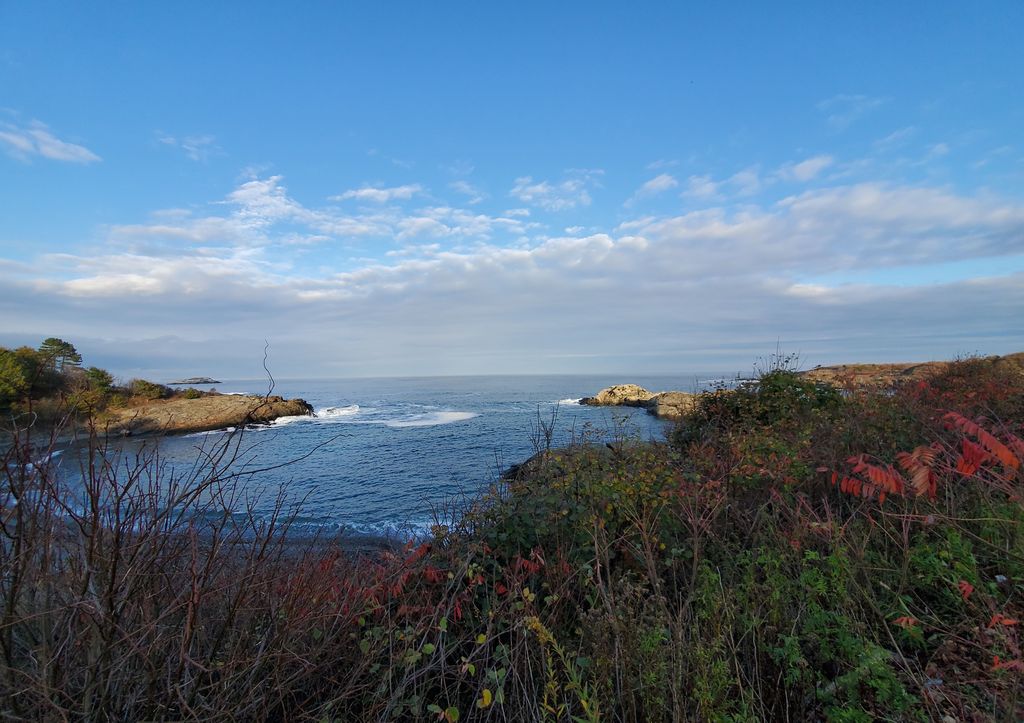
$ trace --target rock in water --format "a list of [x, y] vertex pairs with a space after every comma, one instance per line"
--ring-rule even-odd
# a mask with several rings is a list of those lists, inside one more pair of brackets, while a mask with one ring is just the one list
[[596, 406], [646, 406], [647, 402], [656, 396], [655, 394], [636, 384], [623, 384], [609, 387], [602, 390], [593, 397], [587, 397], [580, 400], [580, 404]]
[[239, 427], [248, 424], [264, 424], [284, 416], [313, 416], [313, 408], [302, 399], [286, 400], [279, 396], [213, 395], [193, 399], [183, 398], [159, 400], [136, 406], [109, 411], [106, 424], [108, 433], [133, 436], [151, 434], [176, 434]]
[[581, 399], [579, 403], [594, 406], [629, 406], [645, 408], [650, 413], [659, 418], [671, 420], [679, 420], [692, 410], [697, 395], [685, 392], [673, 391], [655, 393], [635, 384], [620, 384], [603, 389], [594, 396]]

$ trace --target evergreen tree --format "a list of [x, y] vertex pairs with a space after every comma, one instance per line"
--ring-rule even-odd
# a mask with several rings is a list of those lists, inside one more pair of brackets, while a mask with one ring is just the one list
[[18, 400], [28, 391], [29, 385], [23, 366], [15, 352], [5, 348], [0, 348], [0, 409], [5, 409]]
[[85, 374], [89, 387], [103, 393], [107, 393], [113, 385], [113, 378], [111, 374], [103, 369], [95, 367], [90, 367], [86, 370]]
[[64, 371], [66, 367], [79, 367], [83, 359], [72, 344], [59, 338], [51, 337], [44, 340], [38, 349], [47, 359], [52, 369], [59, 373]]

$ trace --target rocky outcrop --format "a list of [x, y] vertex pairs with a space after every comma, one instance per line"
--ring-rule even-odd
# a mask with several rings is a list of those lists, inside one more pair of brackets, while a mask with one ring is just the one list
[[657, 394], [644, 405], [652, 414], [659, 418], [671, 420], [680, 420], [693, 409], [697, 396], [691, 393], [676, 391], [670, 391]]
[[674, 391], [655, 393], [635, 384], [622, 384], [603, 389], [594, 396], [581, 399], [580, 404], [595, 406], [625, 406], [642, 407], [659, 418], [677, 420], [683, 417], [693, 406], [695, 395], [684, 392]]
[[586, 397], [580, 400], [579, 404], [595, 406], [645, 406], [647, 402], [653, 398], [655, 394], [636, 384], [624, 384], [613, 386], [603, 389], [593, 397]]
[[194, 385], [198, 384], [202, 385], [211, 384], [220, 384], [220, 381], [207, 377], [189, 377], [191, 378], [168, 382], [169, 385]]
[[191, 399], [179, 398], [151, 402], [123, 409], [112, 410], [109, 414], [106, 428], [109, 433], [129, 436], [159, 434], [178, 434], [238, 427], [250, 424], [264, 424], [284, 416], [313, 416], [313, 408], [302, 399], [287, 400], [279, 396], [212, 395]]

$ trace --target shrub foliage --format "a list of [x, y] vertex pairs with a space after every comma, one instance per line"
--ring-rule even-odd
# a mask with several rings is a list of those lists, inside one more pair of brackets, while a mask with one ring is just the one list
[[30, 430], [14, 430], [3, 468], [0, 543], [0, 713], [12, 719], [393, 720], [1009, 720], [1024, 717], [1024, 660], [1019, 622], [1024, 614], [1024, 473], [1024, 382], [1018, 370], [974, 359], [958, 362], [934, 378], [881, 391], [839, 390], [778, 367], [744, 388], [705, 395], [664, 444], [626, 440], [543, 451], [463, 513], [439, 518], [430, 538], [377, 554], [353, 554], [335, 541], [290, 538], [287, 508], [268, 520], [230, 511], [250, 509], [228, 470], [240, 436], [232, 435], [183, 478], [162, 469], [156, 449], [126, 463], [99, 449], [84, 463], [80, 483], [72, 486], [54, 475]]

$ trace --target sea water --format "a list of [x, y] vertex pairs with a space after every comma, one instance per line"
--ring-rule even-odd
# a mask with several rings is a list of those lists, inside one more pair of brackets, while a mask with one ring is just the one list
[[[230, 438], [240, 451], [232, 467], [243, 494], [235, 500], [240, 512], [249, 504], [258, 517], [271, 514], [279, 492], [288, 506], [298, 506], [298, 526], [395, 535], [416, 534], [430, 528], [438, 508], [463, 505], [489, 488], [508, 466], [523, 461], [548, 444], [545, 428], [550, 429], [550, 445], [559, 446], [583, 439], [599, 443], [625, 437], [662, 440], [670, 426], [640, 409], [583, 406], [577, 401], [615, 383], [637, 383], [653, 391], [671, 390], [696, 391], [729, 379], [728, 375], [708, 373], [671, 376], [492, 376], [329, 380], [275, 380], [271, 393], [304, 399], [315, 408], [316, 417], [285, 417], [269, 425], [230, 432], [211, 432], [120, 443], [121, 451], [129, 457], [136, 445], [159, 445], [160, 459], [170, 473], [191, 468], [198, 455], [206, 454]], [[221, 393], [265, 394], [271, 389], [268, 380], [225, 380], [213, 386]]]

